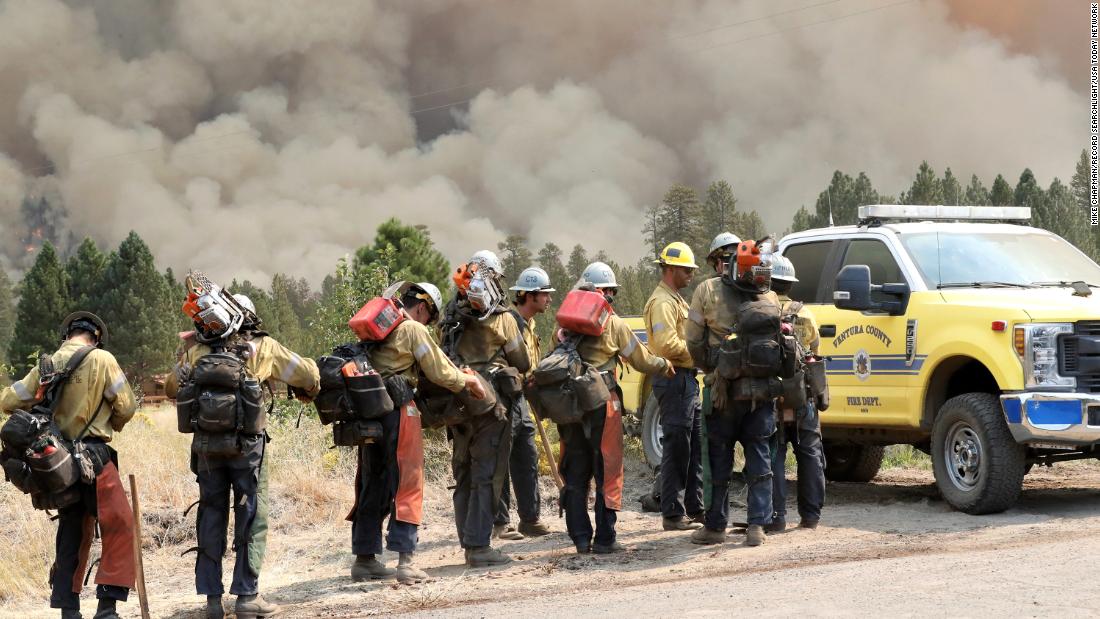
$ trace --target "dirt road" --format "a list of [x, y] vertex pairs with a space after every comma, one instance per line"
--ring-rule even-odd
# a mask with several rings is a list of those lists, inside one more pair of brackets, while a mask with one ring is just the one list
[[[1091, 586], [1100, 540], [1100, 466], [1077, 463], [1029, 474], [1020, 505], [1001, 515], [974, 517], [954, 512], [938, 498], [929, 471], [887, 470], [872, 484], [831, 484], [823, 527], [815, 531], [796, 530], [772, 537], [759, 549], [742, 546], [743, 536], [733, 535], [720, 547], [695, 547], [684, 534], [660, 532], [659, 516], [638, 512], [635, 498], [648, 483], [637, 470], [628, 477], [628, 510], [620, 514], [620, 538], [631, 551], [610, 557], [575, 555], [563, 531], [565, 524], [546, 508], [557, 533], [536, 541], [505, 542], [502, 547], [518, 561], [503, 569], [465, 570], [448, 509], [448, 496], [442, 488], [429, 489], [430, 521], [422, 528], [420, 562], [437, 580], [418, 586], [352, 583], [349, 578], [348, 525], [341, 523], [273, 534], [262, 583], [267, 596], [284, 605], [283, 617], [354, 617], [417, 613], [432, 617], [466, 617], [640, 614], [644, 616], [727, 614], [735, 610], [772, 615], [834, 615], [895, 613], [901, 615], [1088, 615], [1100, 607], [1100, 589]], [[165, 551], [148, 558], [154, 617], [199, 617], [200, 599], [192, 593], [192, 562]], [[29, 606], [18, 616], [52, 616]], [[126, 604], [124, 616], [134, 616], [135, 604]]]

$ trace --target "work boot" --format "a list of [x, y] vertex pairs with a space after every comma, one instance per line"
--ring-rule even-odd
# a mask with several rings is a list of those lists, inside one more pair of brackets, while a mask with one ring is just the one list
[[777, 518], [773, 518], [772, 522], [764, 526], [764, 530], [768, 533], [783, 533], [786, 529], [786, 523], [785, 519]]
[[589, 554], [591, 551], [591, 543], [580, 542], [575, 544], [577, 554]]
[[120, 619], [116, 611], [116, 600], [112, 599], [100, 599], [98, 602], [97, 611], [93, 618], [94, 619]]
[[512, 562], [511, 558], [500, 551], [489, 546], [484, 547], [470, 548], [466, 549], [466, 561], [468, 566], [476, 568], [504, 565]]
[[372, 553], [367, 555], [358, 555], [351, 568], [351, 577], [353, 581], [358, 582], [370, 580], [381, 580], [395, 577], [395, 570], [388, 568], [376, 558]]
[[235, 609], [237, 619], [254, 619], [271, 616], [279, 612], [280, 608], [276, 605], [265, 601], [260, 595], [250, 595], [246, 596], [242, 595], [237, 597]]
[[799, 525], [799, 528], [806, 529], [816, 529], [819, 524], [819, 520], [802, 519]]
[[606, 545], [594, 543], [591, 548], [591, 552], [594, 554], [610, 554], [623, 552], [627, 550], [625, 546], [616, 541], [611, 543], [610, 545]]
[[61, 609], [61, 615], [62, 619], [83, 619], [79, 609]]
[[221, 595], [208, 595], [207, 598], [206, 615], [206, 619], [224, 619], [225, 614]]
[[764, 543], [766, 539], [766, 534], [762, 525], [754, 524], [750, 524], [747, 530], [747, 536], [745, 544], [748, 546], [758, 546]]
[[492, 537], [496, 539], [515, 541], [524, 539], [524, 535], [517, 531], [516, 528], [508, 524], [503, 524], [499, 525], [494, 525]]
[[540, 520], [537, 520], [533, 522], [525, 522], [521, 521], [518, 528], [519, 532], [525, 536], [530, 537], [539, 537], [547, 535], [552, 532], [549, 526]]
[[663, 517], [663, 529], [666, 531], [681, 531], [700, 529], [703, 525], [692, 521], [682, 516], [677, 516], [673, 517]]
[[690, 522], [697, 523], [701, 525], [705, 524], [705, 512], [701, 512], [694, 515], [689, 515], [688, 518]]
[[692, 543], [704, 545], [720, 544], [725, 541], [726, 535], [726, 531], [717, 531], [704, 527], [694, 531], [691, 536]]
[[400, 553], [398, 565], [396, 571], [396, 578], [399, 583], [404, 584], [411, 584], [423, 582], [430, 579], [429, 575], [423, 571], [413, 566], [412, 562], [413, 558], [413, 553]]

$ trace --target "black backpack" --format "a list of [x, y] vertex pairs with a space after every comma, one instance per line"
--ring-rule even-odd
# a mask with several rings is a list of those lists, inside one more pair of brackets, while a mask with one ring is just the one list
[[734, 328], [734, 338], [725, 340], [719, 348], [718, 357], [718, 372], [721, 377], [731, 380], [742, 378], [791, 378], [797, 373], [800, 360], [796, 338], [782, 333], [782, 319], [780, 307], [768, 300], [755, 295], [745, 298], [741, 292], [737, 315], [737, 323]]
[[81, 441], [100, 413], [104, 403], [102, 397], [90, 419], [72, 441], [66, 439], [54, 420], [55, 411], [64, 389], [73, 373], [96, 347], [85, 346], [75, 352], [61, 371], [55, 371], [51, 356], [42, 355], [39, 364], [40, 381], [44, 388], [43, 399], [28, 411], [16, 410], [0, 428], [0, 461], [7, 479], [22, 492], [31, 494], [34, 507], [38, 509], [60, 509], [76, 503], [81, 498], [77, 481], [91, 483], [95, 478], [94, 464]]
[[[247, 361], [251, 358], [252, 350], [248, 343], [252, 337], [218, 341], [211, 345], [211, 352], [199, 358], [183, 381], [176, 398], [178, 431], [196, 435], [192, 446], [196, 452], [208, 455], [234, 455], [240, 453], [239, 438], [243, 436], [256, 436], [264, 433], [270, 407], [265, 411], [262, 384], [246, 370]], [[267, 334], [255, 333], [253, 337]]]
[[524, 390], [528, 401], [542, 417], [548, 417], [554, 422], [562, 425], [580, 422], [586, 412], [598, 409], [611, 398], [610, 389], [599, 370], [582, 359], [576, 348], [585, 336], [571, 335], [558, 344], [533, 370], [532, 379]]

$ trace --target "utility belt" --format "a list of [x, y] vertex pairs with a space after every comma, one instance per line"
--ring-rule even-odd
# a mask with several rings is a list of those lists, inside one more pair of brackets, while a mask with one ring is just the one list
[[587, 364], [579, 375], [548, 385], [539, 385], [534, 381], [529, 383], [526, 394], [529, 403], [533, 405], [541, 417], [548, 418], [556, 424], [565, 425], [582, 422], [586, 413], [605, 407], [617, 385], [614, 368], [601, 371]]
[[477, 376], [487, 396], [481, 400], [476, 400], [467, 388], [456, 394], [425, 379], [421, 379], [416, 398], [416, 403], [421, 415], [421, 425], [425, 428], [438, 428], [456, 425], [470, 421], [474, 417], [491, 414], [500, 419], [506, 419], [507, 410], [501, 400], [496, 384], [509, 389], [508, 383], [513, 380], [510, 373], [515, 371], [515, 379], [519, 381], [519, 373], [513, 368], [501, 368], [494, 372], [489, 368], [485, 368], [484, 372], [478, 372], [466, 367], [463, 371]]
[[[401, 408], [414, 399], [415, 392], [407, 379], [403, 375], [395, 374], [379, 381], [379, 385], [373, 385], [362, 392], [370, 401], [366, 402], [363, 395], [358, 396], [360, 401], [351, 409], [354, 413], [350, 417], [334, 423], [333, 429], [334, 446], [355, 447], [377, 442], [383, 438], [384, 430], [380, 419]], [[355, 396], [352, 383], [348, 387], [354, 401]]]

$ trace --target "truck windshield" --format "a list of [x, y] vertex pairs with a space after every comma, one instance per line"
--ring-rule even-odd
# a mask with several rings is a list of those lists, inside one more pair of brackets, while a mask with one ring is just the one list
[[995, 282], [998, 286], [1067, 285], [1071, 282], [1082, 281], [1091, 285], [1100, 284], [1100, 267], [1062, 238], [1055, 235], [1033, 232], [999, 233], [923, 232], [902, 235], [901, 239], [914, 261], [929, 288], [974, 286], [980, 288]]

